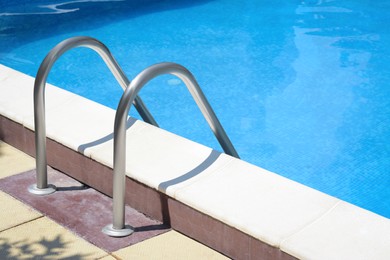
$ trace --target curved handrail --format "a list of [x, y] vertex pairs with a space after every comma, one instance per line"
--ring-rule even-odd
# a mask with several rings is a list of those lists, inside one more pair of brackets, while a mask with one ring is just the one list
[[123, 236], [124, 230], [129, 228], [125, 226], [125, 175], [126, 165], [125, 161], [126, 155], [126, 122], [130, 106], [136, 96], [141, 89], [147, 82], [156, 77], [163, 74], [171, 74], [177, 76], [184, 82], [218, 140], [226, 153], [238, 158], [239, 157], [231, 142], [195, 79], [193, 75], [184, 67], [175, 63], [161, 63], [150, 66], [137, 75], [125, 90], [119, 103], [115, 117], [114, 128], [114, 151], [113, 174], [113, 223], [104, 228], [103, 232], [111, 236]]
[[[34, 114], [35, 132], [36, 156], [37, 184], [29, 187], [29, 191], [32, 193], [42, 195], [51, 193], [55, 191], [55, 187], [52, 185], [48, 185], [47, 180], [46, 136], [45, 113], [45, 85], [50, 71], [55, 62], [66, 52], [71, 49], [78, 47], [87, 47], [95, 51], [100, 55], [123, 89], [126, 89], [130, 82], [106, 46], [95, 38], [81, 36], [67, 39], [56, 45], [47, 55], [40, 66], [34, 83]], [[137, 110], [145, 121], [154, 125], [158, 126], [156, 122], [144, 104], [140, 97], [137, 96], [134, 100], [134, 104]]]

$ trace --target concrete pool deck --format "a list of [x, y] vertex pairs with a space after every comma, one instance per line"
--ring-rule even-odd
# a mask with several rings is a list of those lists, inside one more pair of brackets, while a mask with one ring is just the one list
[[[127, 134], [127, 203], [143, 213], [165, 223], [169, 223], [172, 228], [230, 257], [240, 259], [388, 259], [390, 255], [390, 220], [247, 163], [136, 120], [130, 119]], [[49, 165], [106, 194], [112, 194], [112, 130], [115, 111], [55, 87], [48, 85], [46, 91], [46, 109]], [[34, 156], [33, 131], [32, 89], [34, 79], [21, 73], [0, 65], [0, 139], [29, 154]]]

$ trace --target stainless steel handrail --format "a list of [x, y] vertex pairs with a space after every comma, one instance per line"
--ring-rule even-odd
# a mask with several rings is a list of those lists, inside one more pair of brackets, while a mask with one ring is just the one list
[[[95, 51], [100, 55], [123, 89], [126, 89], [130, 82], [110, 52], [106, 46], [94, 38], [81, 36], [82, 37], [74, 37], [63, 41], [54, 47], [47, 55], [40, 66], [34, 83], [34, 114], [35, 132], [36, 156], [37, 184], [32, 185], [29, 187], [29, 191], [35, 194], [42, 195], [49, 194], [55, 191], [55, 185], [48, 185], [47, 176], [46, 140], [45, 109], [45, 86], [48, 75], [52, 67], [59, 57], [69, 50], [78, 47], [87, 47]], [[143, 120], [158, 127], [157, 124], [139, 96], [137, 96], [133, 101], [136, 108]]]
[[125, 236], [132, 233], [132, 227], [125, 225], [125, 200], [126, 142], [126, 123], [131, 104], [143, 86], [152, 79], [163, 74], [171, 74], [177, 76], [184, 82], [215, 135], [226, 153], [238, 158], [239, 157], [231, 142], [199, 86], [193, 75], [184, 67], [178, 64], [172, 63], [161, 63], [150, 66], [137, 75], [125, 90], [119, 103], [115, 117], [114, 128], [113, 187], [113, 224], [110, 224], [103, 228], [103, 232], [111, 236]]

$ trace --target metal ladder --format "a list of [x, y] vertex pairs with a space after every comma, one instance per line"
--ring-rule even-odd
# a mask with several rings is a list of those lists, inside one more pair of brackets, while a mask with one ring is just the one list
[[[45, 85], [50, 71], [55, 62], [66, 52], [71, 49], [82, 46], [83, 47], [87, 47], [95, 51], [100, 55], [123, 89], [126, 89], [130, 82], [106, 46], [94, 38], [86, 37], [74, 37], [63, 41], [54, 47], [47, 55], [41, 64], [37, 73], [34, 84], [34, 116], [35, 132], [36, 154], [37, 184], [29, 187], [29, 191], [35, 194], [42, 195], [49, 194], [55, 191], [55, 187], [52, 185], [48, 185], [47, 178], [46, 139], [45, 106]], [[134, 104], [137, 110], [143, 119], [145, 121], [158, 127], [158, 125], [139, 96], [134, 100]]]
[[114, 150], [113, 183], [113, 224], [110, 224], [103, 228], [103, 232], [108, 235], [118, 237], [130, 235], [133, 231], [131, 227], [125, 224], [125, 189], [126, 127], [126, 123], [131, 103], [135, 106], [143, 120], [156, 126], [158, 125], [138, 95], [139, 91], [151, 80], [156, 77], [165, 74], [171, 74], [176, 76], [184, 82], [220, 144], [225, 152], [230, 155], [239, 158], [238, 154], [192, 74], [185, 68], [179, 64], [171, 63], [161, 63], [150, 66], [137, 75], [132, 82], [129, 81], [115, 60], [106, 46], [97, 40], [89, 37], [73, 37], [60, 43], [50, 51], [41, 64], [36, 77], [34, 85], [34, 110], [36, 157], [37, 183], [29, 186], [29, 191], [34, 194], [41, 195], [49, 194], [55, 192], [56, 188], [53, 184], [48, 184], [47, 177], [46, 138], [45, 113], [44, 92], [46, 81], [49, 73], [53, 65], [58, 58], [67, 51], [73, 48], [82, 46], [90, 48], [96, 51], [103, 59], [119, 83], [125, 89], [116, 112], [114, 126]]

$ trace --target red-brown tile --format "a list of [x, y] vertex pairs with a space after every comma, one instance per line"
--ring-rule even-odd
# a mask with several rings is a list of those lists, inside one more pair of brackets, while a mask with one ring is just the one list
[[285, 253], [279, 249], [271, 246], [265, 243], [254, 238], [251, 238], [250, 244], [251, 248], [251, 258], [249, 259], [255, 259], [274, 260], [276, 259], [281, 260], [295, 260], [296, 258]]
[[27, 128], [23, 127], [24, 142], [24, 146], [22, 150], [23, 151], [33, 157], [35, 157], [36, 152], [35, 151], [35, 135], [33, 131]]
[[25, 139], [24, 138], [23, 127], [21, 124], [17, 123], [12, 120], [1, 115], [0, 116], [0, 139], [6, 142], [19, 149], [23, 150], [24, 148]]
[[169, 199], [168, 202], [171, 224], [172, 228], [179, 231], [204, 244], [230, 257], [234, 257], [223, 251], [226, 247], [224, 246], [224, 242], [226, 234], [225, 229], [225, 224], [199, 212], [173, 199]]
[[224, 236], [222, 249], [221, 251], [223, 252], [227, 255], [232, 257], [236, 259], [249, 259], [250, 257], [250, 236], [234, 228], [233, 228], [226, 225], [224, 227]]
[[173, 199], [168, 199], [169, 210], [172, 228], [181, 232], [225, 255], [234, 259], [240, 259], [291, 260], [295, 258], [283, 252], [279, 249], [268, 245], [236, 229], [225, 224], [186, 205]]
[[138, 182], [129, 178], [126, 178], [126, 203], [130, 205], [139, 210], [145, 214], [153, 218], [163, 222], [169, 225], [168, 209], [166, 206], [166, 200], [165, 196], [157, 191]]
[[119, 249], [139, 242], [167, 231], [170, 228], [158, 221], [148, 218], [143, 214], [128, 206], [125, 211], [126, 223], [134, 227], [135, 231], [131, 236], [120, 238], [116, 238], [110, 237], [102, 233], [101, 229], [108, 224], [112, 224], [112, 199], [90, 188], [82, 186], [79, 182], [59, 172], [49, 168], [49, 177], [52, 183], [57, 186], [58, 190], [54, 193], [49, 195], [43, 196], [32, 195], [27, 191], [27, 187], [35, 182], [36, 171], [31, 171], [0, 180], [0, 189], [36, 209], [90, 242], [110, 252], [115, 251]]
[[47, 158], [48, 164], [57, 169], [58, 169], [76, 179], [96, 189], [105, 194], [112, 196], [112, 169], [109, 168], [77, 152], [56, 142], [52, 140], [48, 139], [47, 142], [47, 151], [48, 149]]

